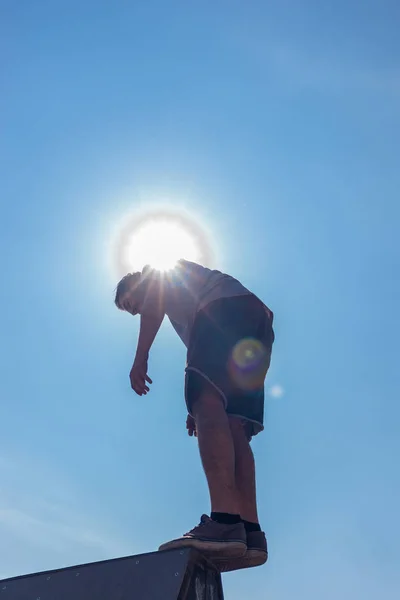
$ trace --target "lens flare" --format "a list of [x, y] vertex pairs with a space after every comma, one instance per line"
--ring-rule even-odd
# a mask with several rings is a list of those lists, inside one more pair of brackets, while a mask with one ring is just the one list
[[244, 338], [235, 345], [232, 352], [229, 364], [229, 368], [230, 374], [236, 385], [242, 389], [251, 390], [256, 390], [263, 386], [265, 377], [269, 364], [270, 359], [269, 354], [264, 346], [260, 341], [253, 338]]

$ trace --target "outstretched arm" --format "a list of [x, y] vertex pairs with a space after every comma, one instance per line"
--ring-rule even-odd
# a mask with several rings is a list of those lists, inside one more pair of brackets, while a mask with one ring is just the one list
[[164, 312], [157, 315], [150, 315], [142, 314], [140, 318], [140, 330], [137, 348], [134, 363], [130, 372], [130, 378], [132, 389], [139, 395], [146, 395], [149, 390], [147, 383], [151, 384], [152, 382], [147, 373], [148, 367], [148, 358], [150, 349], [159, 330], [164, 317]]
[[160, 273], [153, 270], [148, 270], [143, 276], [143, 281], [136, 291], [136, 298], [138, 311], [140, 314], [140, 330], [135, 359], [130, 374], [131, 385], [134, 391], [139, 395], [145, 395], [149, 390], [148, 384], [152, 384], [152, 380], [147, 375], [149, 351], [159, 330], [165, 315], [163, 285], [163, 280]]
[[139, 361], [148, 359], [150, 349], [161, 326], [164, 317], [163, 313], [156, 315], [141, 314], [140, 319], [140, 330], [135, 360]]

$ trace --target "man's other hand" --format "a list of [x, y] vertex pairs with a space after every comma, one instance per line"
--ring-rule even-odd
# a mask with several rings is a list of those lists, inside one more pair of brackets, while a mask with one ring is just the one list
[[191, 415], [188, 415], [187, 417], [186, 426], [188, 433], [189, 436], [193, 436], [197, 437], [197, 434], [196, 423], [194, 419]]

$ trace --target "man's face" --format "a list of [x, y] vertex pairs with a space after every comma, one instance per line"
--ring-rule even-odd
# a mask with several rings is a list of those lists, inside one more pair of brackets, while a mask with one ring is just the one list
[[135, 295], [133, 291], [128, 291], [123, 297], [121, 303], [121, 307], [127, 312], [134, 316], [138, 314], [139, 313], [139, 309], [137, 299], [135, 299]]

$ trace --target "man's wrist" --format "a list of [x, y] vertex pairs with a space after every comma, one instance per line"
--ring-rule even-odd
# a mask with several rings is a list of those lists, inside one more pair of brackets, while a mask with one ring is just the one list
[[149, 351], [138, 350], [136, 353], [134, 361], [135, 363], [138, 362], [142, 362], [146, 360], [148, 360], [149, 355]]

